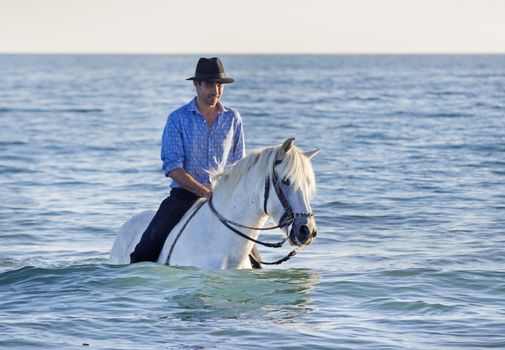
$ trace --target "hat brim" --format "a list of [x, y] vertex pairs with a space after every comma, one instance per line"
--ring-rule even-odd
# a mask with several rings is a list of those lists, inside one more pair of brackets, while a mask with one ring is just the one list
[[191, 77], [186, 79], [186, 80], [199, 81], [210, 82], [226, 84], [234, 83], [235, 80], [232, 78], [227, 77], [225, 78], [206, 79], [204, 79], [197, 77]]

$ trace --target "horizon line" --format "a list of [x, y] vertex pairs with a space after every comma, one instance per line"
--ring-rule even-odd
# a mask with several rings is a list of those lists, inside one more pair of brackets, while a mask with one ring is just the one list
[[0, 55], [119, 55], [147, 55], [156, 55], [189, 56], [200, 55], [243, 56], [248, 55], [267, 56], [301, 55], [314, 56], [361, 55], [420, 55], [505, 55], [505, 51], [491, 51], [469, 52], [468, 51], [454, 52], [433, 51], [419, 52], [386, 51], [382, 52], [212, 52], [214, 53], [206, 52], [136, 52], [85, 52], [87, 51], [79, 52], [51, 51], [47, 52], [27, 51], [6, 51], [4, 52], [0, 51]]

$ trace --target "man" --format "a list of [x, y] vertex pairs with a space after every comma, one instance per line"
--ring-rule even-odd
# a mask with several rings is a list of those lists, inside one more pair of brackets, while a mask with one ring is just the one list
[[[157, 260], [168, 234], [199, 197], [209, 198], [212, 194], [209, 175], [206, 170], [218, 168], [223, 161], [225, 165], [231, 164], [245, 157], [244, 137], [241, 117], [237, 110], [223, 106], [220, 102], [223, 92], [224, 84], [233, 83], [234, 79], [226, 76], [221, 60], [217, 57], [209, 58], [201, 57], [198, 62], [194, 76], [186, 80], [192, 80], [196, 91], [196, 96], [193, 100], [174, 111], [169, 116], [162, 137], [161, 157], [165, 174], [172, 179], [170, 195], [162, 202], [157, 212], [130, 257], [132, 263]], [[231, 142], [224, 142], [231, 137]], [[226, 160], [222, 160], [224, 156], [228, 156]]]

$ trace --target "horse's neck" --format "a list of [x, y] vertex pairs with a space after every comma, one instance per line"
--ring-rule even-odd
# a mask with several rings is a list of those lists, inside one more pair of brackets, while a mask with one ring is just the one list
[[[254, 243], [227, 229], [210, 210], [206, 205], [202, 211], [198, 212], [187, 228], [187, 233], [183, 235], [169, 263], [175, 264], [190, 265], [205, 267], [222, 268], [235, 268], [248, 267], [248, 256]], [[253, 227], [263, 227], [267, 219], [267, 215], [263, 211], [263, 193], [255, 193], [257, 189], [262, 187], [258, 183], [254, 183], [254, 175], [241, 179], [231, 192], [225, 187], [217, 186], [214, 191], [212, 202], [217, 212], [227, 220]], [[235, 227], [242, 233], [253, 239], [257, 239], [261, 231]], [[172, 235], [160, 256], [161, 261], [165, 261], [169, 253], [169, 247], [173, 247], [173, 240], [177, 235]]]
[[[263, 193], [259, 194], [254, 190], [261, 187], [242, 178], [232, 192], [234, 193], [225, 193], [216, 189], [213, 199], [214, 205], [221, 215], [225, 217], [226, 219], [246, 226], [259, 228], [264, 226], [268, 217], [263, 211], [262, 204]], [[242, 237], [237, 234], [230, 232], [231, 236], [227, 241], [231, 261], [246, 259], [249, 261], [248, 256], [254, 244], [253, 242]], [[237, 230], [251, 238], [256, 240], [260, 234], [261, 230], [256, 230], [239, 227], [235, 227]]]
[[[215, 206], [224, 217], [229, 220], [241, 223], [241, 224], [253, 227], [261, 227], [265, 224], [267, 217], [263, 210], [259, 194], [254, 191], [257, 186], [246, 181], [241, 180], [231, 193], [224, 193], [216, 189], [213, 199]], [[259, 231], [254, 231], [257, 237]]]

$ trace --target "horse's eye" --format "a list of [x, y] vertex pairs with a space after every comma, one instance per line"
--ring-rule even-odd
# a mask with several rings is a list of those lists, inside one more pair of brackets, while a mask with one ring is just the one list
[[289, 178], [285, 177], [284, 178], [283, 177], [281, 181], [284, 185], [288, 186], [290, 185], [290, 181]]

